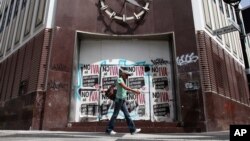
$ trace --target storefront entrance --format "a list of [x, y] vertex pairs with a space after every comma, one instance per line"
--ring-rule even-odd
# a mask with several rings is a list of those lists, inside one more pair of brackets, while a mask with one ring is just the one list
[[[141, 91], [141, 95], [137, 96], [131, 93], [128, 93], [127, 103], [131, 117], [135, 120], [146, 120], [154, 122], [172, 122], [176, 117], [176, 107], [175, 93], [173, 89], [174, 81], [173, 82], [172, 57], [172, 53], [169, 41], [163, 40], [148, 40], [138, 39], [134, 40], [124, 39], [84, 39], [79, 42], [78, 57], [78, 69], [75, 74], [76, 80], [75, 78], [74, 107], [74, 122], [92, 122], [106, 120], [110, 118], [113, 112], [113, 101], [105, 97], [104, 93], [112, 83], [113, 85], [119, 76], [119, 69], [121, 66], [134, 74], [128, 78], [127, 85], [134, 89], [138, 89]], [[118, 116], [119, 120], [124, 118], [122, 111]]]

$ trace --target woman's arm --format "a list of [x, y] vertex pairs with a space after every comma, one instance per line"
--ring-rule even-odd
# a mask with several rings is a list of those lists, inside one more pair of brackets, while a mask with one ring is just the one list
[[125, 90], [130, 91], [136, 94], [140, 94], [140, 92], [141, 91], [132, 89], [125, 84], [126, 83], [121, 82], [121, 83], [118, 84], [125, 89]]

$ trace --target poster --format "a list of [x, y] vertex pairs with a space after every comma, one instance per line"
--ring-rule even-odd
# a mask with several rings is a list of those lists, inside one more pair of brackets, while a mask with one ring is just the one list
[[82, 82], [81, 86], [84, 88], [94, 88], [98, 89], [99, 87], [99, 71], [100, 73], [99, 69], [100, 69], [98, 64], [85, 64], [80, 67], [81, 71], [82, 79], [81, 77], [82, 81], [80, 82]]
[[145, 72], [145, 66], [130, 66], [132, 67], [127, 67], [127, 70], [132, 73], [132, 76], [129, 76], [127, 82], [127, 84], [130, 88], [139, 90], [142, 93], [139, 95], [137, 95], [133, 93], [128, 93], [127, 102], [127, 107], [132, 119], [135, 120], [148, 120], [150, 119], [149, 104], [149, 90], [148, 88], [149, 84], [148, 77]]
[[[105, 91], [112, 85], [116, 84], [116, 82], [119, 76], [119, 69], [118, 65], [102, 65], [101, 68], [101, 91], [100, 108], [100, 120], [105, 120], [110, 119], [113, 113], [114, 106], [114, 102], [106, 97], [105, 95]], [[116, 87], [115, 88], [116, 90]]]
[[98, 91], [91, 89], [79, 89], [79, 93], [81, 97], [81, 103], [80, 112], [80, 116], [83, 122], [84, 121], [97, 121], [98, 119], [99, 111], [98, 106], [99, 106], [98, 102], [99, 98], [99, 91]]
[[99, 115], [99, 76], [100, 68], [98, 64], [84, 64], [80, 66], [81, 77], [80, 78], [80, 88], [78, 89], [78, 93], [80, 97], [80, 120], [83, 121], [98, 121]]
[[166, 64], [158, 64], [160, 65], [156, 65], [152, 66], [151, 71], [152, 82], [151, 89], [151, 113], [152, 117], [151, 121], [161, 122], [164, 121], [169, 122], [173, 120], [173, 114], [174, 114], [173, 110], [172, 97], [171, 88], [169, 85], [170, 80], [171, 76], [168, 74], [172, 74], [170, 72], [170, 67]]

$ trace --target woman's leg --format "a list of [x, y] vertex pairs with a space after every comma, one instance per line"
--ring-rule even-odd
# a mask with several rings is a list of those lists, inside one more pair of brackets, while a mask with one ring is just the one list
[[123, 112], [128, 126], [130, 133], [132, 133], [136, 130], [135, 125], [132, 119], [131, 118], [130, 113], [129, 115], [128, 109], [126, 105], [125, 100], [124, 100], [122, 105], [121, 108], [121, 109]]
[[118, 115], [122, 105], [122, 100], [118, 99], [114, 101], [115, 103], [114, 111], [112, 116], [109, 122], [108, 126], [106, 130], [106, 132], [110, 133], [114, 128], [115, 121]]

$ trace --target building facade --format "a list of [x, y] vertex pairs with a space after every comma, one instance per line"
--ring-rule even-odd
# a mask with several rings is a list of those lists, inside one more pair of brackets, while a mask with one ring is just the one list
[[[0, 40], [0, 129], [38, 129], [42, 130], [55, 129], [72, 129], [75, 125], [80, 126], [82, 130], [85, 126], [92, 125], [83, 131], [103, 131], [103, 126], [111, 116], [113, 108], [113, 102], [104, 96], [104, 92], [119, 76], [118, 68], [123, 67], [134, 74], [128, 79], [127, 85], [139, 90], [143, 93], [139, 96], [128, 93], [127, 103], [131, 115], [134, 121], [143, 127], [144, 132], [176, 132], [165, 128], [173, 125], [186, 131], [204, 131], [227, 130], [230, 124], [250, 124], [249, 116], [245, 113], [250, 113], [249, 93], [238, 31], [220, 35], [214, 35], [213, 31], [236, 22], [234, 9], [220, 0], [184, 0], [130, 1], [125, 2], [109, 0], [39, 0], [2, 0], [0, 19], [1, 23]], [[153, 126], [160, 125], [158, 129], [150, 130], [145, 125]], [[118, 118], [122, 121], [124, 115], [120, 114]]]

